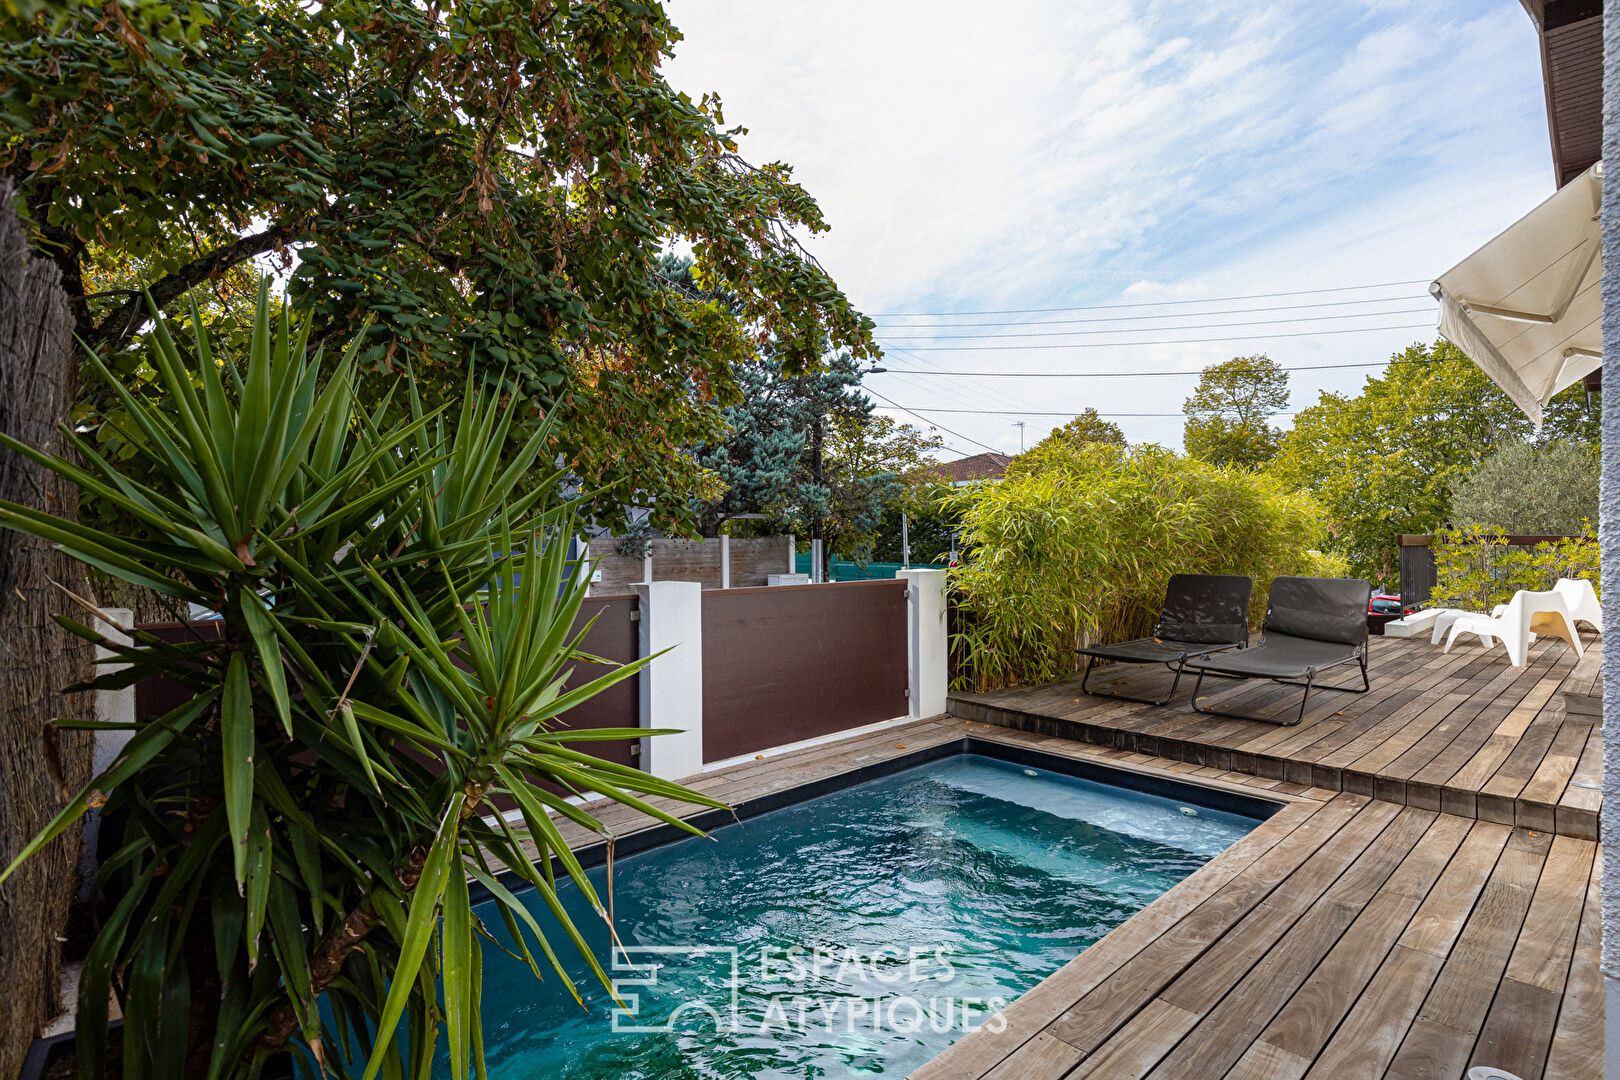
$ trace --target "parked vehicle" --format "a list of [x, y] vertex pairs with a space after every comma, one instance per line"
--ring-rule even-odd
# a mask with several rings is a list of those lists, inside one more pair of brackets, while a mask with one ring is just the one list
[[1389, 594], [1374, 594], [1370, 599], [1368, 609], [1369, 614], [1380, 615], [1390, 615], [1398, 617], [1417, 610], [1416, 606], [1404, 606], [1400, 596]]

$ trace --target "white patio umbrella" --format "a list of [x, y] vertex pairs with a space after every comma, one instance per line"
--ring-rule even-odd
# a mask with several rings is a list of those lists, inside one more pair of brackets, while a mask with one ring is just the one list
[[1599, 221], [1602, 166], [1600, 161], [1435, 281], [1429, 289], [1440, 305], [1439, 332], [1476, 363], [1540, 427], [1544, 405], [1557, 393], [1601, 366], [1601, 245]]

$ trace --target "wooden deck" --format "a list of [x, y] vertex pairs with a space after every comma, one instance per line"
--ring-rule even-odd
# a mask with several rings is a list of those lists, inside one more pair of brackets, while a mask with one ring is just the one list
[[[1503, 651], [1464, 643], [1448, 655], [1421, 639], [1373, 638], [1370, 658], [1372, 692], [1316, 694], [1302, 723], [1291, 727], [1198, 714], [1190, 706], [1186, 679], [1176, 702], [1160, 708], [1081, 694], [1079, 679], [950, 698], [951, 712], [962, 717], [1230, 770], [1284, 779], [1307, 786], [1366, 795], [1397, 804], [1596, 840], [1602, 763], [1600, 688], [1601, 644], [1592, 637], [1580, 662], [1564, 643], [1544, 638], [1534, 645], [1526, 668], [1511, 668]], [[1300, 690], [1267, 683], [1221, 684], [1206, 694], [1209, 701], [1261, 714], [1285, 715], [1297, 708]], [[1092, 686], [1152, 696], [1169, 687], [1169, 673], [1142, 666], [1098, 668]]]
[[[1071, 728], [1031, 731], [953, 717], [921, 721], [704, 774], [688, 783], [736, 804], [968, 735], [1284, 798], [1285, 809], [1010, 1005], [1004, 1029], [972, 1033], [913, 1074], [913, 1080], [1070, 1080], [1128, 1078], [1459, 1080], [1471, 1065], [1496, 1065], [1528, 1080], [1583, 1080], [1600, 1076], [1603, 1045], [1599, 934], [1599, 848], [1584, 831], [1595, 831], [1597, 799], [1575, 781], [1598, 774], [1597, 717], [1561, 697], [1595, 692], [1597, 654], [1579, 666], [1545, 646], [1522, 672], [1475, 649], [1438, 662], [1433, 650], [1391, 640], [1374, 649], [1374, 694], [1326, 696], [1298, 729], [1209, 719], [1184, 709], [1081, 702], [1058, 686], [961, 699], [1030, 727], [1049, 710]], [[635, 815], [611, 808], [603, 813], [614, 830], [639, 827]], [[1516, 823], [1537, 814], [1563, 831]], [[1141, 745], [1177, 750], [1176, 759], [1144, 753]], [[1108, 745], [1063, 736], [1077, 733], [1108, 740]], [[1436, 798], [1470, 812], [1444, 813]], [[1507, 805], [1513, 821], [1492, 820]]]

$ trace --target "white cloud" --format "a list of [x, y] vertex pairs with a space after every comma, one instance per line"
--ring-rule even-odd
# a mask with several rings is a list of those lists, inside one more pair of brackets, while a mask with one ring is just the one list
[[[874, 312], [1055, 308], [1275, 292], [1434, 277], [1551, 191], [1538, 57], [1531, 21], [1512, 3], [1482, 9], [1466, 0], [1417, 5], [1376, 0], [1332, 7], [1302, 0], [1259, 8], [1245, 0], [1112, 0], [1081, 4], [1051, 0], [990, 7], [954, 1], [752, 3], [732, 0], [670, 0], [671, 16], [687, 35], [667, 73], [682, 90], [721, 92], [728, 120], [751, 128], [741, 145], [751, 159], [790, 161], [834, 228], [810, 245], [860, 308]], [[892, 352], [871, 386], [904, 405], [960, 408], [1176, 412], [1191, 379], [971, 379], [897, 374], [899, 370], [1190, 370], [1240, 352], [1266, 351], [1289, 366], [1378, 360], [1429, 331], [1052, 351]], [[949, 428], [1004, 449], [1017, 449], [1017, 416], [939, 415]], [[1360, 372], [1298, 373], [1294, 402], [1306, 405], [1318, 389], [1359, 385]], [[1178, 444], [1178, 419], [1122, 418], [1130, 437]], [[917, 343], [928, 335], [898, 327], [923, 320], [882, 320], [892, 340]], [[1223, 334], [1166, 330], [1140, 336], [1165, 341]], [[1031, 441], [1062, 418], [1028, 417]], [[1130, 313], [1071, 312], [1070, 319]]]

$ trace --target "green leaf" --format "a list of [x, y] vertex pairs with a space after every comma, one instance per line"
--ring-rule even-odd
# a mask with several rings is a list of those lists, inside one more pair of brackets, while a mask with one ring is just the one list
[[[400, 1019], [416, 987], [417, 975], [429, 945], [453, 857], [457, 851], [461, 811], [467, 796], [458, 792], [451, 797], [410, 902], [408, 919], [386, 999], [378, 1018], [374, 1046], [361, 1080], [374, 1080], [388, 1054]], [[460, 873], [460, 862], [455, 859], [455, 872]]]
[[266, 611], [260, 598], [254, 590], [244, 587], [239, 594], [243, 615], [258, 652], [266, 684], [274, 700], [278, 715], [289, 737], [292, 736], [290, 701], [276, 632], [273, 624], [275, 617]]
[[225, 802], [231, 842], [233, 846], [235, 876], [239, 891], [245, 882], [248, 857], [247, 837], [253, 805], [254, 757], [256, 741], [251, 692], [245, 660], [241, 653], [233, 653], [230, 658], [225, 681], [221, 713], [222, 764]]
[[86, 811], [90, 795], [94, 792], [109, 794], [133, 777], [152, 761], [216, 699], [217, 692], [210, 692], [196, 698], [161, 718], [146, 725], [124, 747], [112, 765], [83, 789], [32, 839], [26, 844], [0, 875], [1, 884], [25, 861], [58, 836]]
[[441, 937], [443, 947], [441, 978], [446, 1016], [448, 1046], [453, 1080], [465, 1080], [470, 1043], [470, 1033], [477, 1024], [473, 1000], [476, 990], [475, 955], [479, 949], [472, 932], [472, 915], [465, 872], [458, 858], [449, 868], [444, 895]]

